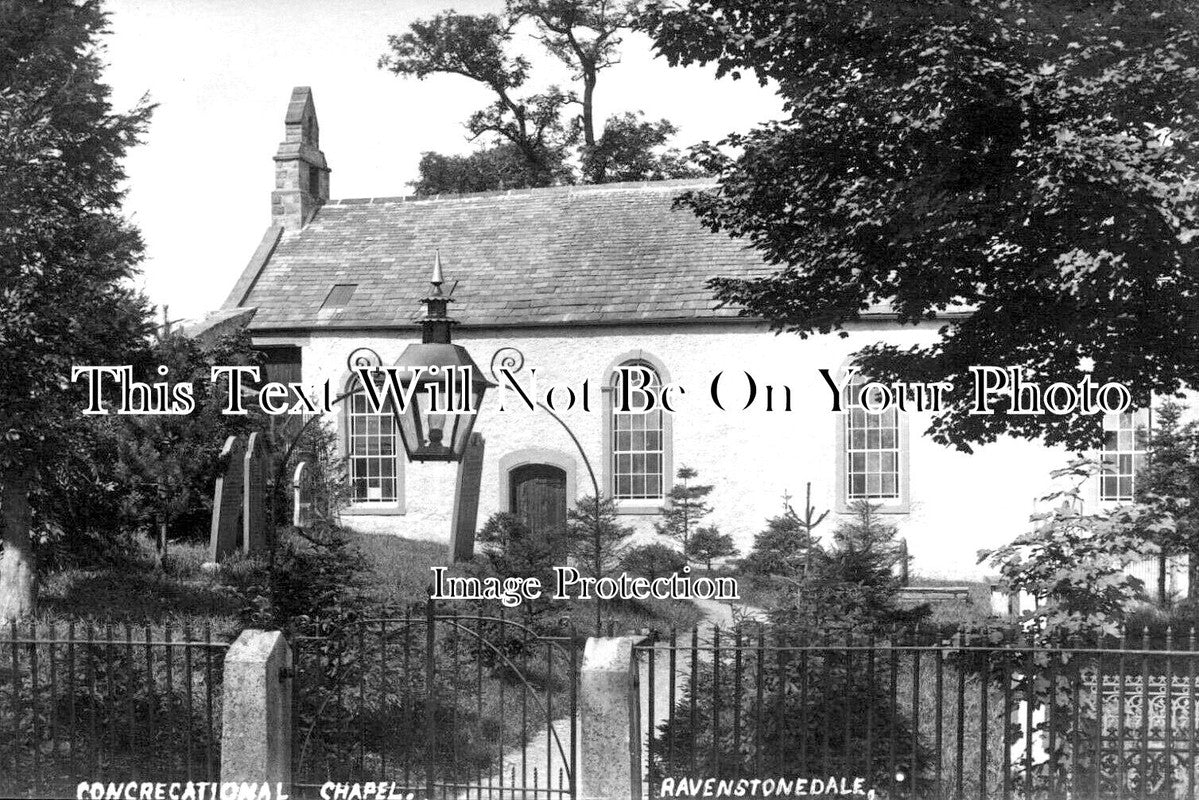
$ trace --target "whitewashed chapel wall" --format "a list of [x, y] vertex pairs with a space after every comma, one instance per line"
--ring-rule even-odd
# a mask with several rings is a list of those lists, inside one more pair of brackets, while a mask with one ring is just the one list
[[[603, 371], [619, 357], [641, 350], [666, 365], [670, 380], [688, 391], [673, 422], [673, 465], [688, 465], [699, 471], [698, 482], [713, 484], [711, 522], [734, 537], [744, 552], [768, 518], [780, 512], [785, 491], [801, 507], [805, 482], [812, 482], [813, 504], [822, 509], [835, 507], [835, 445], [840, 416], [830, 412], [831, 395], [817, 369], [840, 369], [852, 352], [881, 338], [880, 326], [857, 325], [848, 337], [773, 335], [758, 325], [651, 326], [505, 331], [502, 335], [461, 329], [455, 335], [485, 371], [495, 349], [515, 345], [525, 353], [526, 369], [537, 366], [539, 386], [592, 384], [592, 409], [561, 412], [590, 456], [603, 488], [607, 460], [602, 449], [604, 418], [601, 389], [608, 378]], [[989, 572], [975, 562], [978, 549], [1003, 544], [1025, 529], [1034, 500], [1048, 486], [1050, 470], [1067, 462], [1066, 453], [1023, 441], [1000, 441], [968, 455], [939, 446], [919, 435], [927, 426], [927, 415], [910, 414], [910, 511], [891, 516], [908, 541], [916, 575], [943, 578], [977, 578]], [[475, 429], [487, 439], [478, 521], [480, 525], [501, 506], [501, 491], [507, 491], [506, 471], [500, 465], [505, 455], [531, 448], [555, 451], [560, 460], [575, 466], [573, 483], [579, 495], [591, 494], [590, 482], [567, 435], [545, 413], [516, 407], [500, 414], [494, 391], [486, 400]], [[346, 516], [347, 522], [358, 530], [449, 542], [456, 465], [404, 463], [402, 513]], [[313, 334], [303, 352], [304, 381], [317, 382], [346, 376], [345, 358], [355, 347], [370, 346], [391, 364], [411, 340], [392, 335]], [[718, 410], [708, 395], [710, 379], [719, 371], [749, 370], [761, 383], [792, 387], [792, 412]], [[886, 328], [886, 339], [900, 347], [933, 340], [936, 326]], [[627, 515], [626, 521], [651, 536], [653, 515]], [[827, 538], [835, 524], [835, 513], [819, 529]]]

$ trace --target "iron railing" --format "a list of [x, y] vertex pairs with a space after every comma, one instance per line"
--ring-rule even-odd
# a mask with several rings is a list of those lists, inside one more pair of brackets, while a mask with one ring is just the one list
[[79, 781], [157, 781], [216, 780], [219, 772], [220, 690], [227, 641], [214, 639], [210, 626], [197, 633], [189, 627], [134, 628], [128, 625], [14, 623], [0, 630], [0, 797], [74, 797]]
[[426, 798], [567, 798], [574, 797], [579, 663], [583, 641], [573, 630], [547, 636], [504, 616], [473, 616], [439, 613], [431, 601], [394, 618], [364, 620], [325, 635], [292, 637], [296, 675], [293, 712], [293, 785], [298, 795], [316, 795], [322, 782], [394, 781], [396, 793]]
[[1199, 776], [1196, 706], [1199, 695], [1199, 650], [1192, 632], [1178, 648], [1173, 636], [1124, 638], [1052, 648], [1018, 636], [958, 634], [948, 639], [924, 636], [791, 638], [765, 625], [661, 637], [634, 648], [641, 669], [645, 770], [650, 798], [672, 790], [681, 778], [724, 780], [727, 790], [761, 788], [768, 779], [773, 796], [800, 780], [827, 782], [834, 777], [886, 797], [953, 798], [1195, 798]]

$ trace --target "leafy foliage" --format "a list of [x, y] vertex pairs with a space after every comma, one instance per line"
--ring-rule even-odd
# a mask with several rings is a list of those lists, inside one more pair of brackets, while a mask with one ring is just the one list
[[82, 389], [70, 381], [74, 365], [105, 364], [140, 347], [148, 330], [146, 304], [129, 283], [143, 247], [137, 231], [119, 214], [125, 175], [119, 161], [145, 130], [152, 107], [143, 101], [126, 114], [111, 111], [108, 86], [101, 82], [102, 62], [95, 42], [108, 23], [97, 1], [50, 0], [38, 4], [0, 3], [0, 146], [0, 371], [5, 378], [0, 390], [0, 485], [5, 518], [5, 549], [0, 564], [0, 620], [31, 613], [36, 589], [28, 534], [34, 512], [29, 506], [30, 492], [42, 481], [39, 472], [63, 462], [78, 440], [73, 434], [85, 423], [79, 412]]
[[677, 127], [666, 119], [645, 120], [641, 111], [613, 115], [608, 117], [598, 141], [584, 153], [584, 175], [601, 176], [605, 182], [658, 180], [693, 176], [701, 173], [682, 152], [668, 146], [669, 140], [678, 133]]
[[557, 154], [546, 154], [551, 163], [548, 172], [530, 164], [515, 144], [503, 142], [498, 144], [463, 155], [445, 155], [434, 152], [424, 152], [418, 166], [419, 178], [413, 185], [414, 193], [420, 196], [428, 196], [446, 193], [466, 193], [542, 186], [555, 182], [566, 173]]
[[177, 333], [156, 341], [134, 366], [134, 380], [150, 383], [165, 379], [156, 372], [160, 365], [168, 368], [167, 380], [193, 383], [196, 409], [188, 415], [134, 415], [121, 418], [114, 478], [122, 498], [122, 519], [127, 526], [138, 528], [151, 525], [164, 514], [173, 534], [186, 539], [205, 540], [208, 536], [214, 483], [219, 471], [219, 454], [228, 436], [267, 430], [267, 417], [255, 408], [243, 416], [222, 414], [227, 387], [215, 385], [211, 378], [212, 367], [219, 365], [256, 365], [261, 357], [251, 348], [248, 333], [242, 331], [224, 336], [207, 346]]
[[1097, 465], [1087, 459], [1078, 459], [1052, 474], [1054, 478], [1072, 481], [1067, 487], [1053, 491], [1041, 500], [1053, 504], [1052, 510], [1032, 516], [1033, 529], [1005, 546], [992, 551], [980, 551], [980, 562], [984, 560], [1000, 571], [1001, 587], [1010, 592], [1025, 591], [1039, 600], [1037, 610], [1025, 612], [1024, 627], [1044, 643], [1061, 645], [1073, 640], [1093, 640], [1097, 637], [1118, 635], [1124, 615], [1143, 595], [1143, 583], [1125, 570], [1129, 563], [1141, 557], [1145, 547], [1145, 535], [1166, 536], [1175, 528], [1174, 520], [1144, 506], [1121, 506], [1111, 510], [1082, 511], [1081, 487], [1095, 474]]
[[1199, 329], [1187, 322], [1199, 312], [1199, 157], [1199, 19], [1191, 3], [1060, 3], [1043, 0], [972, 0], [956, 3], [743, 0], [690, 0], [680, 5], [652, 4], [643, 23], [670, 64], [714, 64], [718, 75], [749, 75], [778, 86], [788, 117], [698, 149], [700, 164], [720, 177], [718, 190], [688, 194], [684, 201], [710, 229], [746, 239], [778, 271], [762, 278], [712, 280], [717, 296], [800, 336], [840, 331], [869, 308], [889, 304], [903, 324], [940, 319], [940, 341], [907, 349], [881, 344], [859, 351], [856, 362], [876, 380], [950, 381], [949, 406], [934, 417], [929, 431], [936, 440], [966, 450], [1006, 433], [1084, 449], [1098, 443], [1101, 429], [1096, 415], [971, 415], [969, 365], [1000, 364], [1023, 368], [1031, 380], [1078, 382], [1089, 368], [1096, 384], [1117, 380], [1133, 388], [1135, 402], [1199, 385], [1199, 363], [1185, 356], [1199, 346]]
[[[378, 65], [400, 76], [422, 79], [435, 74], [459, 75], [483, 86], [495, 97], [494, 101], [471, 115], [466, 124], [471, 140], [486, 137], [487, 146], [463, 157], [424, 153], [415, 187], [419, 194], [535, 187], [580, 180], [594, 183], [682, 176], [695, 172], [677, 152], [664, 146], [676, 128], [666, 120], [642, 121], [638, 112], [612, 116], [600, 132], [594, 116], [594, 95], [600, 72], [617, 62], [622, 32], [631, 28], [641, 0], [508, 0], [503, 14], [470, 15], [449, 11], [412, 23], [404, 34], [389, 36], [389, 51], [380, 58]], [[538, 93], [529, 88], [531, 65], [526, 56], [512, 53], [517, 32], [532, 27], [532, 37], [565, 66], [582, 88], [581, 94], [552, 85]], [[572, 157], [583, 165], [579, 175], [570, 167]], [[569, 106], [580, 107], [578, 118], [567, 117]]]

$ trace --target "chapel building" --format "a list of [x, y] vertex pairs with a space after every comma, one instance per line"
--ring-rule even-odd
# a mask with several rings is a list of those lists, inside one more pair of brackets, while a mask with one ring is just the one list
[[[834, 413], [821, 367], [843, 381], [854, 351], [883, 340], [903, 347], [934, 342], [942, 319], [900, 326], [886, 308], [873, 309], [839, 335], [774, 335], [765, 323], [716, 304], [705, 281], [715, 276], [767, 276], [773, 269], [742, 241], [711, 232], [673, 201], [681, 192], [713, 185], [707, 179], [575, 186], [426, 198], [392, 197], [333, 200], [311, 90], [293, 90], [278, 153], [269, 228], [220, 313], [247, 325], [255, 344], [268, 353], [270, 376], [318, 384], [330, 379], [350, 395], [331, 416], [348, 469], [350, 503], [342, 519], [356, 530], [447, 542], [467, 540], [496, 511], [513, 511], [535, 528], [551, 531], [565, 523], [568, 507], [593, 491], [587, 467], [569, 434], [548, 414], [491, 391], [474, 425], [475, 445], [461, 464], [408, 463], [391, 414], [371, 412], [346, 363], [353, 352], [374, 353], [386, 366], [420, 336], [418, 320], [437, 253], [453, 298], [454, 336], [486, 373], [496, 353], [523, 355], [523, 378], [534, 370], [541, 397], [553, 386], [558, 414], [578, 439], [602, 492], [613, 497], [623, 519], [652, 541], [654, 524], [682, 464], [697, 470], [695, 482], [714, 486], [708, 523], [733, 536], [743, 553], [787, 501], [801, 513], [808, 483], [814, 507], [833, 511], [817, 532], [827, 541], [838, 519], [858, 499], [876, 503], [906, 538], [917, 576], [966, 579], [994, 572], [977, 561], [977, 550], [1005, 544], [1027, 529], [1036, 502], [1070, 454], [1029, 441], [1005, 439], [964, 455], [923, 436], [930, 417], [916, 412]], [[1110, 419], [1104, 457], [1112, 471], [1088, 490], [1095, 504], [1131, 500], [1135, 467], [1143, 455], [1143, 413]], [[612, 407], [623, 365], [642, 366], [655, 384], [683, 387], [676, 413], [615, 414]], [[709, 387], [720, 372], [724, 409], [714, 404]], [[747, 409], [747, 372], [756, 380], [758, 395]], [[576, 406], [566, 410], [567, 387], [576, 393]], [[578, 407], [586, 389], [590, 406]]]

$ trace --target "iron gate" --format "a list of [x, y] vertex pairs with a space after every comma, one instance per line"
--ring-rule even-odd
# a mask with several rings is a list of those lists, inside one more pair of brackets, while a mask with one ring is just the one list
[[560, 635], [545, 635], [506, 617], [439, 613], [431, 601], [399, 617], [360, 621], [334, 635], [294, 637], [293, 784], [298, 795], [314, 795], [327, 783], [393, 782], [396, 795], [411, 793], [418, 798], [571, 798], [575, 795], [578, 673], [582, 642], [571, 629]]

